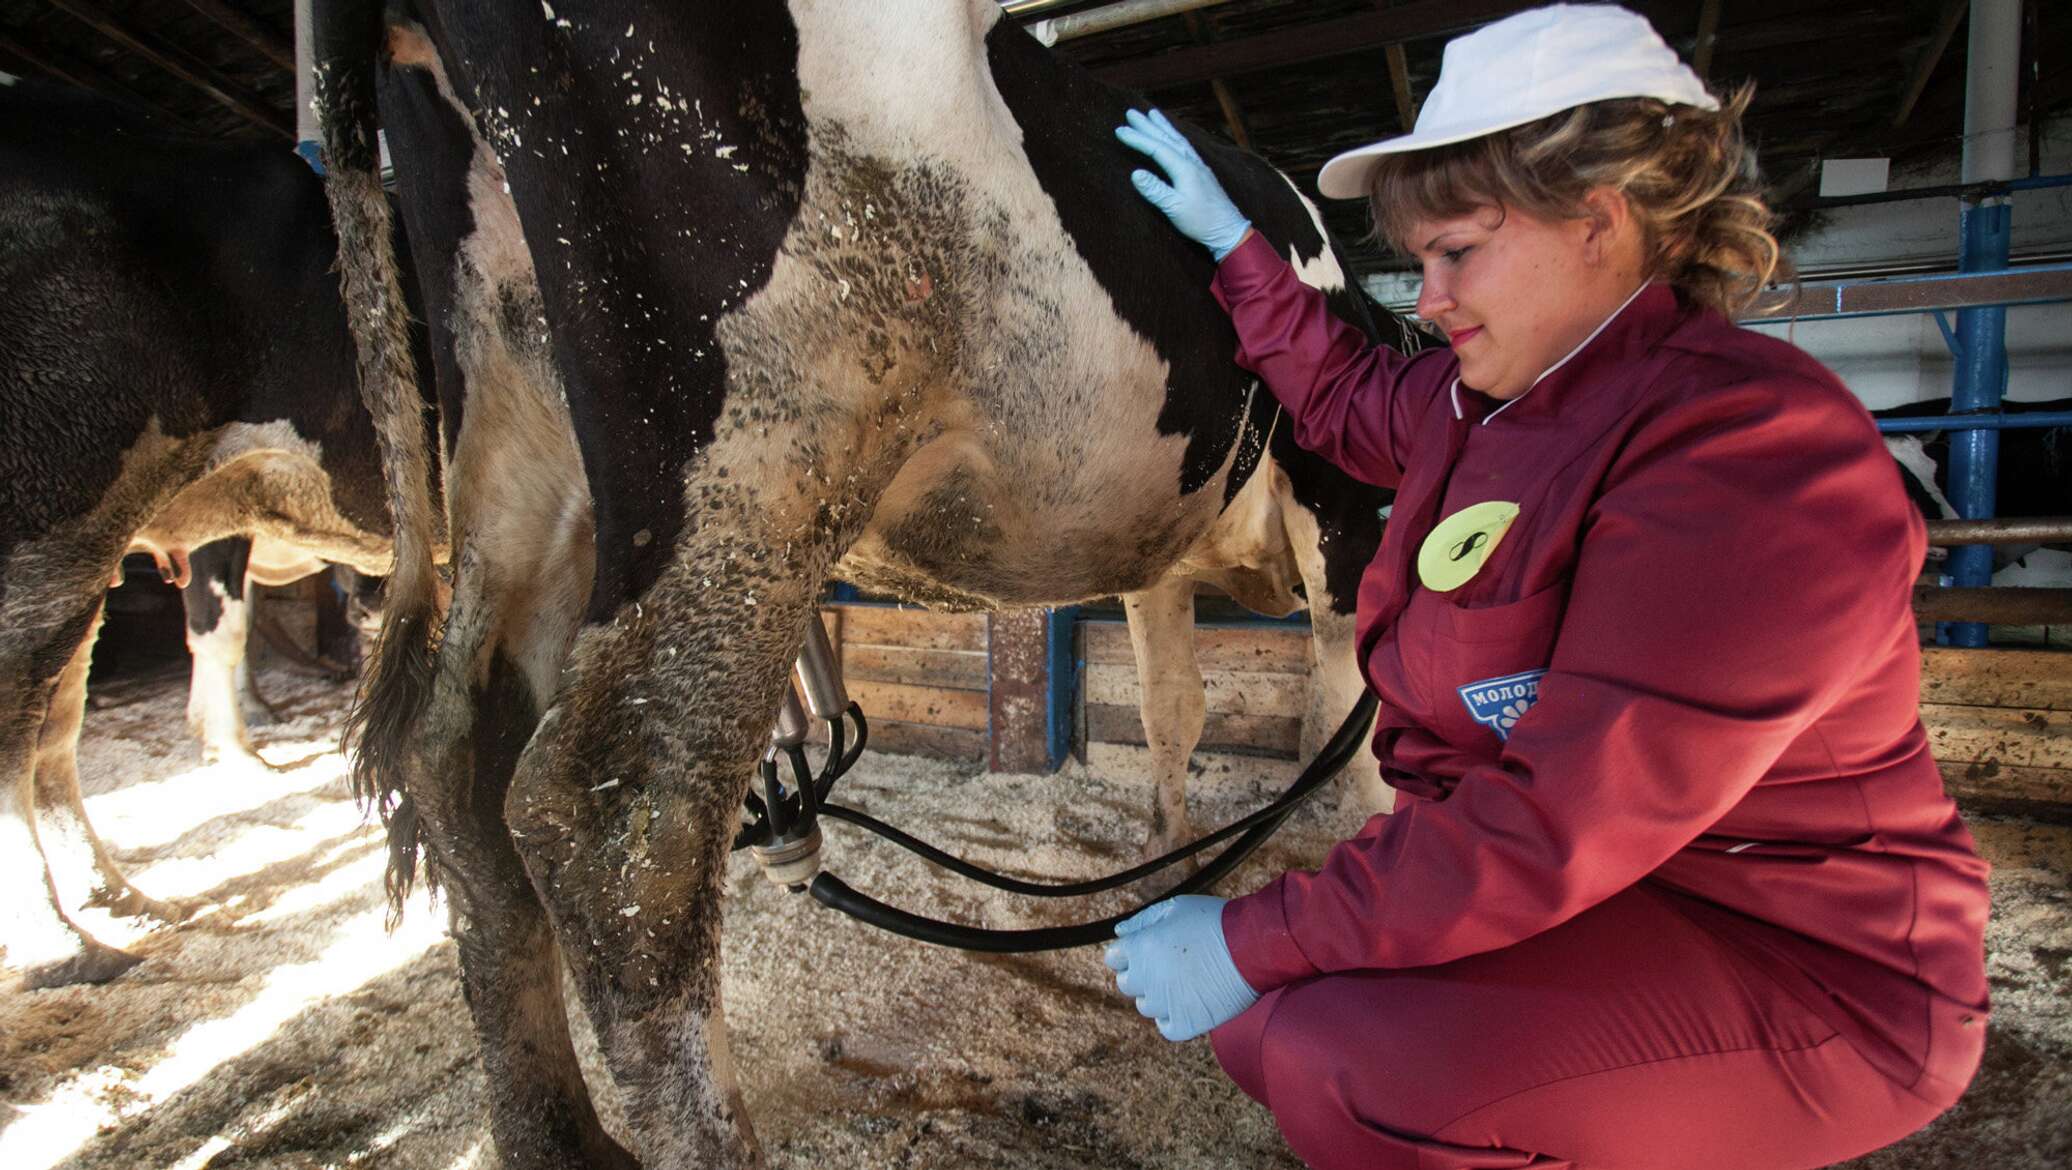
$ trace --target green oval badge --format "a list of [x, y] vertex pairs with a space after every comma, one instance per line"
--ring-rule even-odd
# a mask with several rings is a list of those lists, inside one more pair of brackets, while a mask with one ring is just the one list
[[1425, 587], [1437, 592], [1448, 592], [1459, 587], [1477, 574], [1521, 511], [1516, 503], [1505, 501], [1490, 501], [1470, 506], [1443, 519], [1425, 539], [1418, 554], [1417, 567], [1420, 580]]

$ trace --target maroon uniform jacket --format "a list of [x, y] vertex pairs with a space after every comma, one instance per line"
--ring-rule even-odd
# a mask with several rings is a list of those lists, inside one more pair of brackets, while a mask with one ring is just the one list
[[[1358, 478], [1399, 491], [1379, 552], [1362, 579], [1357, 613], [1362, 670], [1382, 703], [1374, 747], [1399, 806], [1332, 850], [1317, 872], [1294, 871], [1225, 907], [1224, 929], [1240, 972], [1259, 992], [1325, 972], [1432, 965], [1505, 946], [1549, 928], [1640, 881], [1671, 892], [1693, 921], [1752, 957], [1899, 1083], [1960, 1089], [1981, 1056], [1987, 996], [1983, 956], [1987, 869], [1943, 786], [1918, 714], [1920, 658], [1909, 594], [1925, 552], [1925, 530], [1866, 411], [1829, 371], [1798, 349], [1685, 303], [1665, 284], [1645, 288], [1576, 352], [1508, 406], [1461, 385], [1451, 351], [1403, 355], [1367, 344], [1256, 233], [1221, 264], [1214, 289], [1238, 328], [1241, 362], [1280, 398], [1298, 441]], [[1475, 577], [1448, 593], [1419, 585], [1416, 552], [1439, 520], [1482, 501], [1512, 501], [1521, 511]]]

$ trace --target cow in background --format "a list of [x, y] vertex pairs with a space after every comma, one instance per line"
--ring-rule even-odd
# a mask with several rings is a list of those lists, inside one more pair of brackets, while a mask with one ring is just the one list
[[[0, 429], [0, 892], [0, 947], [34, 988], [110, 979], [138, 960], [85, 934], [66, 913], [87, 904], [170, 917], [128, 883], [87, 822], [72, 761], [105, 588], [122, 555], [134, 546], [168, 566], [209, 542], [240, 533], [379, 574], [391, 565], [391, 534], [371, 420], [359, 402], [354, 351], [333, 266], [338, 252], [319, 182], [291, 152], [172, 136], [101, 100], [25, 82], [0, 86]], [[398, 425], [422, 427], [421, 417], [405, 412]]]
[[[248, 725], [272, 723], [279, 714], [257, 689], [247, 658], [251, 635], [260, 632], [257, 587], [284, 587], [333, 568], [327, 562], [295, 546], [272, 540], [234, 536], [196, 548], [191, 555], [191, 577], [181, 587], [191, 665], [187, 720], [205, 762], [237, 760], [263, 768], [272, 768], [253, 751], [247, 732]], [[302, 667], [340, 680], [351, 676], [356, 657], [343, 662], [324, 658], [321, 644], [314, 653], [280, 641], [280, 631], [274, 629], [275, 648]], [[363, 602], [357, 595], [346, 598], [346, 610], [361, 609]]]
[[[1995, 516], [2002, 518], [2060, 517], [2072, 511], [2072, 427], [2003, 428], [1995, 480]], [[1887, 434], [1884, 441], [1898, 463], [1907, 492], [1928, 520], [1958, 519], [1959, 513], [1948, 498], [1950, 431]], [[2059, 588], [2072, 584], [2072, 549], [2031, 546], [1996, 546], [1994, 583]], [[1941, 417], [1950, 414], [1949, 398], [1927, 400], [1873, 412], [1877, 418]], [[2046, 401], [2003, 403], [2002, 410], [2008, 414], [2072, 411], [2072, 398]], [[1939, 560], [1946, 550], [1931, 547], [1930, 562]]]
[[[1212, 262], [1136, 200], [1113, 129], [1134, 100], [1049, 55], [987, 0], [747, 1], [719, 7], [602, 3], [567, 12], [534, 3], [393, 5], [347, 0], [320, 6], [315, 81], [348, 298], [384, 446], [398, 543], [382, 644], [355, 716], [355, 781], [390, 823], [395, 892], [406, 890], [420, 856], [451, 896], [465, 987], [490, 1084], [492, 1129], [506, 1167], [630, 1166], [634, 1159], [599, 1127], [560, 1016], [561, 958], [567, 959], [648, 1167], [743, 1165], [758, 1158], [732, 1076], [718, 984], [719, 881], [744, 789], [823, 583], [831, 576], [934, 605], [987, 609], [1143, 594], [1220, 570], [1214, 550], [1279, 506], [1281, 564], [1294, 564], [1323, 633], [1345, 628], [1385, 497], [1371, 488], [1315, 480], [1255, 379], [1230, 363], [1236, 337], [1208, 291]], [[412, 382], [374, 154], [375, 79], [433, 333], [456, 579], [442, 625], [429, 555], [436, 508], [422, 487], [435, 453], [405, 418]], [[1252, 221], [1347, 318], [1374, 330], [1314, 212], [1286, 180], [1254, 158], [1203, 138], [1198, 144]]]

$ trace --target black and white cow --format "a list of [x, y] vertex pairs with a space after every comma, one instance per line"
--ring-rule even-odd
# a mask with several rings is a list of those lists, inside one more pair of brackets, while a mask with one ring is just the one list
[[[985, 0], [749, 0], [717, 5], [496, 3], [394, 5], [348, 0], [319, 5], [316, 81], [346, 288], [386, 454], [398, 549], [381, 651], [356, 716], [356, 782], [390, 821], [396, 891], [410, 883], [420, 849], [451, 897], [467, 998], [481, 1042], [496, 1141], [506, 1167], [628, 1166], [634, 1158], [600, 1129], [562, 1022], [559, 975], [565, 958], [624, 1098], [633, 1143], [647, 1167], [743, 1165], [759, 1159], [733, 1076], [718, 987], [719, 884], [740, 801], [821, 588], [831, 575], [935, 605], [993, 609], [1121, 594], [1191, 627], [1173, 582], [1221, 575], [1241, 599], [1281, 609], [1301, 585], [1352, 694], [1350, 609], [1385, 497], [1294, 449], [1269, 395], [1230, 361], [1236, 338], [1208, 291], [1212, 263], [1136, 198], [1112, 130], [1133, 100], [1050, 55]], [[434, 338], [455, 580], [442, 626], [430, 559], [437, 510], [422, 486], [435, 456], [416, 427], [387, 217], [374, 169], [375, 79]], [[1314, 212], [1286, 180], [1256, 159], [1204, 138], [1199, 145], [1253, 221], [1348, 318], [1373, 328]], [[1226, 550], [1263, 549], [1256, 566]]]
[[137, 961], [81, 932], [65, 911], [96, 903], [126, 912], [164, 912], [129, 885], [87, 822], [72, 761], [89, 659], [111, 571], [132, 547], [173, 566], [204, 544], [235, 534], [378, 573], [389, 568], [391, 537], [371, 419], [359, 401], [354, 350], [333, 265], [337, 251], [320, 183], [292, 153], [168, 136], [122, 110], [73, 93], [12, 81], [0, 87], [0, 369], [0, 889], [6, 957], [33, 987], [109, 979]]
[[[2072, 427], [2002, 429], [1996, 466], [1994, 515], [2004, 518], [2060, 517], [2072, 511]], [[1906, 490], [1928, 520], [1956, 519], [1960, 515], [1948, 497], [1950, 431], [1887, 434], [1884, 441], [1900, 467]], [[2072, 556], [2062, 549], [2032, 546], [1996, 547], [1994, 583], [2060, 588], [2072, 583]], [[1942, 417], [1950, 413], [1950, 399], [1928, 400], [1873, 412], [1880, 418]], [[2072, 409], [2072, 398], [2046, 401], [2004, 403], [2003, 412], [2015, 415], [2032, 412], [2062, 413]], [[1941, 557], [1943, 550], [1931, 549], [1931, 558]]]
[[[248, 724], [272, 722], [276, 714], [253, 682], [247, 659], [248, 642], [256, 629], [255, 587], [289, 585], [331, 568], [327, 562], [300, 547], [269, 538], [255, 540], [239, 535], [212, 542], [191, 552], [191, 577], [181, 588], [186, 620], [186, 642], [191, 662], [187, 721], [206, 763], [235, 759], [264, 768], [270, 767], [252, 749], [247, 732]], [[351, 667], [289, 648], [300, 655], [300, 664], [344, 678]]]

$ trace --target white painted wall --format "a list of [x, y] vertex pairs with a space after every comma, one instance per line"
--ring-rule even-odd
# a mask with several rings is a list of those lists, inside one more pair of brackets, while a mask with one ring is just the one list
[[[1759, 331], [1788, 339], [1829, 365], [1873, 409], [1948, 396], [1953, 370], [1952, 358], [1934, 318], [1926, 313], [1897, 316], [1754, 326]], [[1928, 265], [1939, 271], [1955, 270], [1958, 235], [1958, 204], [1955, 198], [1836, 209], [1793, 244], [1790, 255], [1810, 283], [1824, 272], [1898, 265]], [[2013, 306], [2007, 312], [2010, 401], [2032, 401], [2072, 397], [2072, 304]], [[2012, 217], [2014, 256], [2072, 253], [2072, 186], [2015, 193]], [[2047, 175], [2072, 172], [2072, 117], [2047, 123], [2040, 170]], [[1892, 174], [1893, 189], [1958, 183], [1959, 159], [1954, 144], [1946, 159]], [[1414, 272], [1368, 277], [1367, 290], [1395, 311], [1409, 313], [1419, 283]], [[2017, 134], [2019, 166], [2026, 168], [2028, 133], [2025, 126]]]

